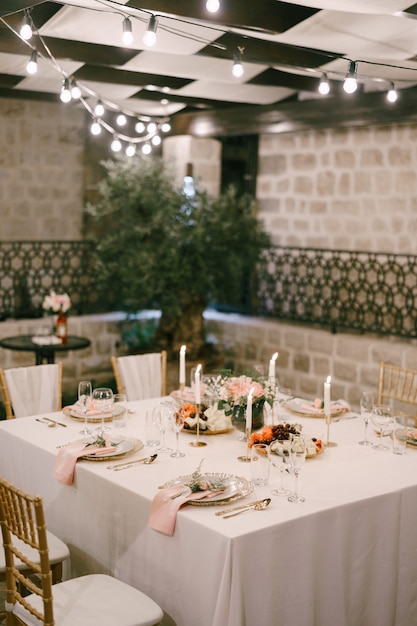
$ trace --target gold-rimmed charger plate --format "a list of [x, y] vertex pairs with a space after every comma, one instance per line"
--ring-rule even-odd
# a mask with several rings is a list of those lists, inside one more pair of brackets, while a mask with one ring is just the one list
[[[112, 421], [113, 417], [117, 417], [123, 414], [126, 410], [124, 406], [116, 404], [113, 408], [112, 414], [105, 414], [104, 418], [104, 422]], [[82, 415], [70, 407], [66, 407], [62, 409], [64, 415], [73, 419], [84, 422], [84, 415]], [[87, 422], [92, 423], [101, 423], [101, 415], [95, 415], [87, 415]]]
[[[301, 398], [293, 398], [285, 402], [284, 403], [284, 407], [291, 412], [291, 413], [300, 417], [319, 418], [325, 418], [324, 413], [319, 413], [311, 408], [310, 411], [308, 405], [313, 404], [309, 401]], [[340, 404], [336, 407], [331, 407], [331, 417], [336, 417], [341, 415], [346, 412], [346, 408], [340, 408]]]
[[80, 458], [83, 460], [92, 461], [100, 461], [117, 460], [125, 458], [129, 456], [142, 449], [145, 446], [141, 440], [134, 438], [123, 438], [117, 446], [116, 450], [112, 451], [107, 454], [97, 456], [91, 455], [86, 455]]
[[[199, 479], [213, 482], [220, 485], [224, 485], [225, 491], [207, 500], [191, 500], [187, 503], [194, 506], [210, 506], [226, 504], [245, 497], [251, 493], [254, 489], [253, 485], [250, 481], [243, 477], [230, 474], [220, 473], [205, 473], [200, 475]], [[189, 486], [189, 483], [196, 482], [195, 476], [191, 475], [181, 476], [175, 479], [169, 481], [160, 487], [162, 489], [182, 485]]]

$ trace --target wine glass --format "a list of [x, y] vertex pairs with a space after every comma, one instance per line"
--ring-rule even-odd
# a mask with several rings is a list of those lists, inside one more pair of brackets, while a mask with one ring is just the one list
[[288, 501], [295, 503], [300, 503], [305, 501], [305, 498], [299, 494], [299, 475], [304, 465], [306, 456], [306, 443], [304, 437], [297, 435], [291, 435], [290, 445], [291, 464], [295, 478], [295, 488], [294, 493], [289, 496]]
[[185, 456], [185, 453], [179, 451], [179, 434], [183, 428], [184, 422], [184, 412], [180, 410], [179, 412], [175, 411], [172, 415], [172, 427], [175, 433], [176, 437], [176, 450], [170, 454], [171, 457], [176, 458], [180, 458]]
[[172, 452], [172, 448], [166, 447], [165, 434], [167, 429], [172, 418], [173, 409], [166, 407], [160, 406], [153, 409], [153, 420], [161, 434], [161, 443], [157, 450], [161, 453], [165, 453]]
[[110, 429], [104, 426], [104, 417], [105, 413], [110, 413], [112, 409], [114, 398], [112, 389], [103, 387], [94, 389], [93, 394], [93, 399], [95, 407], [101, 412], [101, 425], [98, 430], [102, 433], [106, 430]]
[[361, 392], [360, 405], [361, 415], [363, 419], [365, 427], [364, 434], [364, 439], [358, 442], [361, 445], [368, 446], [373, 445], [371, 441], [367, 438], [368, 427], [371, 416], [374, 403], [374, 392], [367, 390]]
[[387, 405], [374, 405], [372, 410], [371, 417], [372, 421], [377, 428], [379, 433], [379, 443], [373, 445], [373, 449], [381, 451], [388, 450], [388, 446], [384, 445], [382, 442], [383, 433], [385, 428], [390, 425], [393, 421], [393, 414], [391, 408]]
[[283, 496], [291, 494], [291, 490], [284, 488], [283, 479], [285, 473], [289, 472], [290, 468], [290, 440], [274, 440], [273, 445], [275, 449], [271, 449], [271, 443], [268, 447], [268, 454], [271, 465], [279, 470], [280, 474], [280, 483], [279, 487], [271, 491], [272, 495]]
[[90, 381], [80, 381], [78, 387], [78, 403], [82, 406], [82, 410], [84, 415], [84, 428], [79, 432], [82, 434], [91, 434], [91, 431], [88, 427], [87, 413], [91, 405], [92, 397], [92, 386]]

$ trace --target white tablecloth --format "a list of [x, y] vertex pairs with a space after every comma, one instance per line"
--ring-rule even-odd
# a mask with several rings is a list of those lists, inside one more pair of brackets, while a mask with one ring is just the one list
[[[22, 488], [43, 497], [48, 527], [70, 545], [74, 575], [102, 569], [150, 594], [180, 626], [314, 626], [410, 626], [417, 623], [417, 449], [409, 449], [404, 457], [359, 446], [364, 431], [361, 419], [342, 420], [331, 425], [331, 437], [339, 446], [326, 449], [321, 456], [307, 461], [300, 481], [306, 502], [294, 505], [282, 497], [273, 497], [271, 505], [262, 512], [252, 511], [227, 520], [214, 516], [217, 507], [184, 506], [179, 512], [174, 536], [165, 536], [147, 527], [150, 505], [159, 485], [175, 477], [193, 472], [203, 457], [203, 471], [229, 473], [250, 478], [250, 465], [236, 461], [245, 451], [245, 444], [237, 440], [238, 432], [203, 438], [209, 444], [202, 449], [187, 446], [194, 436], [182, 432], [180, 439], [185, 458], [175, 459], [164, 453], [154, 463], [116, 472], [105, 469], [109, 462], [78, 461], [74, 485], [66, 487], [51, 476], [58, 445], [80, 438], [81, 423], [60, 413], [50, 414], [69, 426], [48, 428], [31, 417], [0, 422], [0, 474]], [[135, 410], [123, 434], [145, 440], [144, 411], [158, 401], [146, 400], [129, 404]], [[325, 434], [323, 419], [297, 419], [311, 437]], [[267, 496], [279, 478], [273, 475], [267, 487], [256, 488], [250, 499]], [[151, 453], [147, 447], [136, 456]]]

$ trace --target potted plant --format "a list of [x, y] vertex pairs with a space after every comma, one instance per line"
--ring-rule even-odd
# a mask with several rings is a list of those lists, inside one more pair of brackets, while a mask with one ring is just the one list
[[253, 213], [252, 200], [249, 196], [239, 196], [232, 187], [214, 199], [199, 189], [191, 199], [175, 186], [173, 174], [161, 158], [136, 156], [104, 162], [105, 176], [99, 186], [99, 201], [86, 207], [88, 214], [94, 218], [100, 233], [96, 248], [97, 260], [97, 280], [111, 308], [133, 313], [148, 308], [156, 308], [162, 312], [156, 333], [155, 346], [176, 354], [182, 344], [187, 344], [187, 355], [191, 358], [200, 356], [205, 343], [203, 317], [203, 312], [211, 302], [236, 303], [256, 276], [262, 251], [270, 246], [270, 239]]

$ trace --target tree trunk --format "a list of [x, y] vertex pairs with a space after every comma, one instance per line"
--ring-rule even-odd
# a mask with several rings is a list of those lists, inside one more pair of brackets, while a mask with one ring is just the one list
[[193, 359], [199, 357], [203, 352], [205, 340], [204, 333], [204, 324], [203, 313], [205, 309], [205, 304], [201, 298], [196, 298], [184, 303], [182, 314], [178, 317], [169, 316], [163, 312], [158, 326], [156, 337], [157, 345], [162, 349], [167, 350], [169, 359], [175, 357], [184, 343], [187, 347], [187, 358]]

